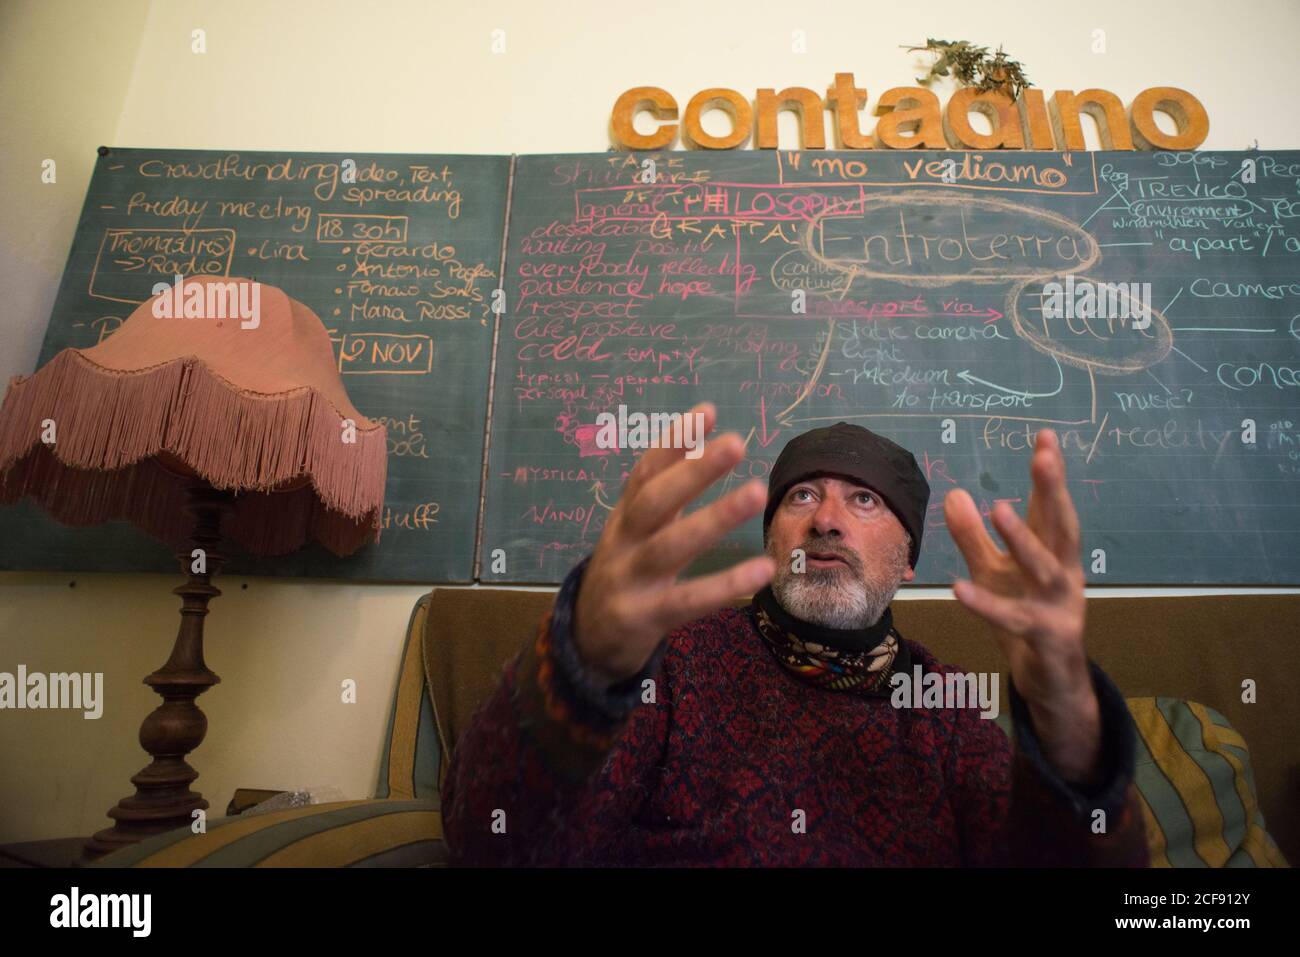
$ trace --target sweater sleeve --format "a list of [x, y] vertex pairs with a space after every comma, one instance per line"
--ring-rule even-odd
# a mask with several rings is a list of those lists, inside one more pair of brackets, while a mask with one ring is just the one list
[[1001, 730], [972, 709], [962, 709], [955, 758], [960, 824], [965, 862], [978, 866], [1146, 867], [1150, 859], [1134, 776], [1135, 728], [1121, 693], [1098, 666], [1088, 662], [1101, 713], [1101, 773], [1096, 788], [1087, 790], [1067, 784], [1045, 759], [1026, 704], [1012, 683], [1010, 693], [1014, 745], [1009, 748]]
[[652, 708], [636, 722], [631, 720], [642, 698], [643, 682], [658, 675], [665, 647], [662, 643], [641, 673], [608, 687], [585, 667], [573, 642], [572, 625], [577, 593], [589, 555], [567, 575], [552, 609], [539, 624], [532, 641], [507, 664], [496, 690], [477, 711], [454, 748], [441, 792], [443, 823], [453, 865], [552, 865], [580, 861], [589, 842], [597, 840], [602, 828], [633, 811], [624, 798], [630, 792], [592, 787], [599, 770], [615, 760], [614, 779], [625, 780], [637, 773], [635, 766], [652, 751], [653, 739], [667, 732], [662, 708]]

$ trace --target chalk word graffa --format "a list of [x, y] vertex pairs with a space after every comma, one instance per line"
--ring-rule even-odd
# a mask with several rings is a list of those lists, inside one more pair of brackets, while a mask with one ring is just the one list
[[157, 283], [151, 288], [154, 299], [151, 309], [154, 318], [240, 319], [240, 329], [256, 329], [260, 324], [260, 282], [186, 282], [181, 275], [176, 275], [173, 284]]
[[1065, 283], [1053, 282], [1044, 284], [1042, 294], [1042, 314], [1044, 319], [1133, 319], [1132, 328], [1138, 331], [1147, 328], [1151, 322], [1151, 286], [1150, 282], [1136, 283], [1095, 283], [1087, 280], [1075, 281], [1072, 275], [1066, 277]]
[[702, 456], [705, 426], [703, 414], [628, 412], [626, 404], [619, 404], [617, 413], [603, 412], [597, 416], [595, 442], [597, 447], [604, 450], [633, 449], [647, 449], [653, 445], [686, 449], [686, 459], [696, 459]]
[[924, 672], [920, 665], [914, 665], [912, 676], [901, 671], [890, 677], [890, 684], [894, 689], [891, 695], [891, 704], [896, 708], [952, 709], [978, 706], [981, 719], [996, 719], [999, 714], [999, 673], [952, 673]]
[[79, 709], [84, 711], [83, 717], [88, 720], [100, 719], [103, 709], [102, 687], [104, 673], [28, 673], [25, 665], [19, 664], [16, 674], [0, 671], [0, 709]]

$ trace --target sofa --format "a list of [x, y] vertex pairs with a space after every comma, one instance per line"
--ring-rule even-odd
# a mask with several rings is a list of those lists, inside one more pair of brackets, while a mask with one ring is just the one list
[[[1300, 595], [1236, 595], [1199, 597], [1089, 599], [1087, 648], [1125, 695], [1139, 731], [1136, 772], [1154, 867], [1285, 866], [1300, 853], [1300, 740], [1294, 735], [1299, 725]], [[97, 859], [91, 867], [436, 867], [448, 863], [437, 794], [455, 741], [498, 680], [503, 664], [522, 647], [553, 600], [555, 593], [493, 588], [436, 588], [418, 600], [410, 616], [373, 798], [212, 819], [203, 835], [182, 827]], [[1005, 663], [988, 628], [952, 600], [918, 599], [895, 602], [895, 625], [902, 634], [924, 644], [942, 660], [972, 671], [1000, 671], [1005, 688]], [[1243, 682], [1254, 681], [1256, 701], [1243, 701]], [[998, 721], [1009, 732], [1008, 715]]]

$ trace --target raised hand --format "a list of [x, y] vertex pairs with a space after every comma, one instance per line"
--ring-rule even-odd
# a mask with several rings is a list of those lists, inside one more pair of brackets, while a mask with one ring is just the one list
[[1039, 431], [1031, 464], [1032, 488], [1026, 522], [1005, 501], [995, 505], [991, 521], [1008, 548], [1003, 552], [990, 537], [970, 495], [959, 489], [947, 494], [944, 505], [946, 523], [969, 568], [970, 580], [957, 580], [953, 592], [963, 605], [991, 623], [1009, 663], [1015, 687], [1025, 699], [1046, 756], [1068, 782], [1085, 782], [1095, 774], [1100, 743], [1099, 707], [1088, 670], [1084, 642], [1086, 603], [1077, 514], [1066, 486], [1064, 459], [1054, 431]]
[[[700, 458], [687, 459], [678, 426], [669, 440], [646, 452], [631, 473], [618, 503], [610, 515], [583, 576], [578, 594], [574, 635], [580, 656], [610, 683], [637, 673], [647, 663], [660, 641], [676, 627], [718, 609], [735, 598], [756, 591], [770, 582], [776, 568], [766, 555], [750, 559], [720, 572], [679, 583], [677, 576], [696, 557], [725, 536], [732, 529], [762, 512], [767, 498], [764, 483], [755, 479], [684, 517], [683, 509], [744, 458], [744, 442], [737, 433], [727, 433], [708, 442]], [[704, 414], [704, 434], [711, 433], [716, 423], [716, 408], [704, 402], [686, 414]]]

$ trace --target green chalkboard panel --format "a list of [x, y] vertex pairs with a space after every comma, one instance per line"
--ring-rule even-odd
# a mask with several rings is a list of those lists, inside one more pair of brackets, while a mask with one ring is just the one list
[[[390, 440], [382, 541], [342, 560], [315, 546], [287, 556], [258, 561], [232, 548], [228, 572], [417, 581], [466, 581], [472, 573], [493, 325], [491, 296], [499, 281], [510, 156], [101, 149], [40, 355], [42, 365], [65, 346], [90, 347], [112, 333], [159, 281], [171, 281], [173, 274], [247, 276], [278, 287], [316, 312], [330, 333], [348, 393], [362, 414], [386, 420]], [[26, 501], [0, 510], [0, 567], [22, 569], [175, 571], [177, 565], [164, 547], [124, 522], [79, 529], [60, 526]]]
[[[1027, 450], [1034, 430], [1051, 425], [1063, 438], [1091, 583], [1299, 583], [1300, 512], [1300, 152], [1098, 153], [752, 152], [518, 156], [513, 181], [505, 283], [508, 305], [497, 347], [479, 575], [487, 581], [555, 582], [594, 545], [638, 453], [597, 448], [594, 426], [601, 412], [673, 412], [706, 397], [718, 405], [720, 426], [748, 436], [748, 459], [715, 492], [767, 473], [784, 442], [805, 429], [842, 420], [868, 425], [915, 451], [935, 492], [917, 581], [942, 584], [965, 570], [942, 522], [941, 496], [960, 484], [986, 509], [1002, 498], [1023, 508], [1028, 497]], [[762, 549], [757, 519], [697, 563], [696, 571], [728, 564]], [[1088, 287], [1107, 298], [1088, 307], [1082, 291]]]

